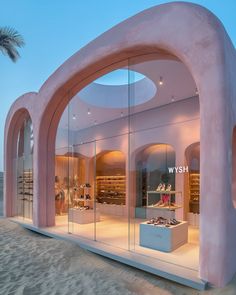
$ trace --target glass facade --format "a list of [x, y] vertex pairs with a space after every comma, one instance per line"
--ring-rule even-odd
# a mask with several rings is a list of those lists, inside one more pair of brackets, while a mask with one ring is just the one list
[[15, 168], [16, 173], [15, 177], [16, 185], [15, 200], [13, 209], [14, 215], [27, 220], [32, 221], [33, 217], [33, 128], [31, 119], [28, 116], [24, 121], [20, 129], [18, 134], [17, 147], [17, 153], [16, 157], [14, 161], [16, 169]]
[[[120, 248], [139, 252], [146, 255], [155, 256], [156, 251], [170, 252], [187, 243], [194, 234], [187, 234], [191, 230], [186, 221], [197, 227], [199, 218], [199, 177], [200, 171], [199, 167], [200, 151], [199, 101], [195, 83], [186, 67], [178, 60], [159, 60], [154, 53], [129, 59], [113, 65], [113, 71], [107, 73], [91, 83], [79, 92], [72, 98], [63, 114], [58, 128], [56, 148], [55, 171], [55, 203], [56, 225], [79, 237], [96, 241]], [[164, 241], [153, 242], [152, 235], [167, 235], [176, 230], [181, 232], [174, 243], [166, 237]], [[194, 236], [196, 242], [198, 233]]]

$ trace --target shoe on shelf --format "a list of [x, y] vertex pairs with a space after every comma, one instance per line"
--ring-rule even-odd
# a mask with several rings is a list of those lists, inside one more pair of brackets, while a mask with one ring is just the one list
[[165, 191], [166, 190], [165, 185], [166, 184], [162, 184], [162, 186], [161, 191]]
[[171, 191], [171, 184], [168, 184], [166, 188], [166, 191]]
[[163, 184], [161, 183], [160, 183], [157, 188], [156, 191], [161, 191], [162, 189]]

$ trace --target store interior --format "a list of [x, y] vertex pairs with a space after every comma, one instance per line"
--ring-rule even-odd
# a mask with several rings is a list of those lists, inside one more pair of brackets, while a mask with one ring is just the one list
[[[199, 102], [198, 91], [193, 78], [185, 65], [178, 58], [162, 59], [154, 53], [135, 57], [112, 65], [113, 70], [106, 69], [96, 75], [99, 77], [77, 93], [70, 101], [63, 113], [57, 131], [55, 154], [55, 223], [58, 230], [87, 240], [99, 242], [120, 249], [134, 251], [139, 254], [183, 265], [192, 269], [198, 269], [199, 247], [200, 181], [200, 137]], [[29, 117], [24, 123], [19, 134], [17, 154], [15, 161], [17, 186], [15, 215], [32, 221], [33, 203], [33, 163], [32, 159], [33, 149], [32, 124]]]
[[[134, 251], [147, 256], [171, 259], [175, 255], [175, 261], [183, 259], [183, 253], [188, 256], [186, 260], [189, 267], [197, 268], [199, 251], [200, 153], [199, 99], [196, 85], [186, 66], [178, 59], [160, 59], [154, 54], [135, 57], [112, 66], [115, 69], [102, 75], [79, 92], [73, 97], [62, 115], [57, 134], [55, 164], [55, 190], [56, 226], [82, 238], [93, 240], [112, 246]], [[161, 235], [159, 240], [154, 237]]]

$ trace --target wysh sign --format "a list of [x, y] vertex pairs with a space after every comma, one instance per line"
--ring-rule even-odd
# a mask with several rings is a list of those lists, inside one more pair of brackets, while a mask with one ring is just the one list
[[170, 173], [188, 173], [189, 171], [189, 170], [188, 166], [178, 166], [174, 167], [168, 167], [169, 174]]

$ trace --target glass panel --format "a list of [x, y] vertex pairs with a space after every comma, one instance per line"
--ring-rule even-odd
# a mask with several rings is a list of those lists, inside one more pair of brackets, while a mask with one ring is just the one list
[[69, 190], [70, 199], [69, 204], [69, 210], [68, 214], [69, 222], [69, 232], [73, 234], [79, 235], [81, 237], [93, 240], [94, 238], [95, 225], [94, 222], [99, 216], [99, 212], [96, 212], [94, 201], [94, 196], [95, 162], [96, 164], [95, 155], [95, 142], [90, 142], [79, 145], [75, 145], [72, 147], [72, 151], [70, 155], [70, 159]]
[[70, 172], [73, 167], [71, 167], [71, 163], [70, 158], [72, 141], [71, 140], [70, 126], [69, 117], [69, 104], [64, 111], [59, 124], [57, 131], [56, 141], [55, 160], [55, 223], [58, 228], [59, 226], [62, 231], [67, 232], [69, 231], [68, 216], [68, 210], [70, 199], [69, 182], [69, 178]]
[[[198, 230], [188, 225], [187, 221], [189, 214], [193, 209], [189, 208], [189, 204], [192, 188], [190, 183], [193, 171], [199, 175], [199, 168], [191, 168], [199, 165], [199, 154], [196, 147], [194, 151], [186, 153], [186, 149], [193, 143], [199, 141], [200, 135], [199, 112], [199, 99], [196, 93], [196, 85], [187, 68], [178, 60], [162, 60], [153, 54], [129, 59], [129, 68], [130, 120], [129, 152], [130, 162], [129, 168], [130, 182], [129, 194], [130, 198], [130, 214], [131, 218], [130, 229], [130, 248], [138, 253], [156, 258], [171, 263], [177, 263], [193, 269], [198, 269]], [[136, 73], [143, 74], [143, 79], [136, 81]], [[198, 212], [194, 212], [195, 226], [199, 219]], [[192, 255], [191, 260], [187, 253], [190, 248]], [[194, 193], [199, 193], [199, 180], [197, 189]]]
[[14, 207], [15, 215], [23, 218], [31, 222], [33, 218], [33, 129], [31, 120], [28, 118], [25, 119], [21, 128], [18, 135], [17, 150], [17, 157], [14, 162], [15, 170], [16, 171], [15, 180], [17, 182], [16, 197], [16, 201]]
[[68, 177], [70, 168], [70, 164], [68, 152], [68, 147], [63, 147], [65, 148], [60, 148], [56, 149], [55, 164], [55, 207], [56, 225], [61, 227], [65, 232], [68, 231], [68, 206], [69, 198], [68, 181]]
[[[128, 81], [129, 72], [127, 68], [127, 61], [112, 66], [115, 68], [109, 73], [102, 76], [91, 83], [75, 95], [71, 100], [68, 106], [68, 109], [64, 111], [59, 125], [57, 137], [57, 153], [60, 154], [59, 150], [64, 147], [63, 157], [67, 156], [67, 166], [63, 168], [67, 179], [68, 201], [68, 216], [69, 220], [68, 227], [68, 231], [81, 237], [96, 240], [128, 249], [128, 214], [127, 199], [128, 201], [127, 188], [128, 178], [126, 174], [128, 162], [127, 158], [128, 150], [128, 108], [129, 104], [128, 95], [129, 86]], [[137, 75], [137, 81], [142, 79], [142, 75]], [[116, 241], [122, 241], [121, 245]], [[121, 240], [120, 232], [123, 236]]]
[[126, 174], [128, 162], [127, 160], [128, 150], [128, 134], [123, 135], [97, 141], [96, 146], [96, 193], [97, 207], [100, 213], [100, 220], [96, 225], [96, 239], [101, 242], [121, 248], [128, 249], [128, 209], [127, 186], [128, 179]]

